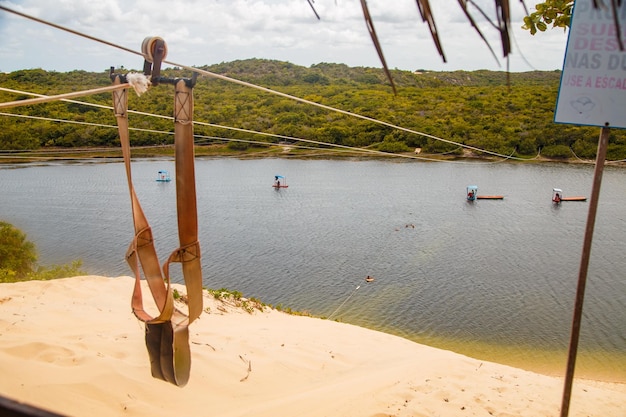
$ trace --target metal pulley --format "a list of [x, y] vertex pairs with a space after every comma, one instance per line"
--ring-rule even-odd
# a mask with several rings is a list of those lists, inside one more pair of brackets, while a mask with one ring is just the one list
[[141, 51], [144, 58], [144, 66], [143, 71], [146, 76], [151, 76], [151, 81], [152, 85], [158, 85], [159, 81], [161, 64], [167, 55], [167, 46], [164, 40], [159, 37], [147, 37], [142, 41]]

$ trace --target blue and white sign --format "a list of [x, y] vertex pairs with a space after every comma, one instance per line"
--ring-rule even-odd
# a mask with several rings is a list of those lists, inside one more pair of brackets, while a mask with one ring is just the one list
[[626, 1], [622, 2], [618, 9], [617, 22], [610, 6], [594, 9], [592, 0], [576, 0], [574, 6], [554, 120], [557, 123], [563, 123], [618, 128], [626, 128], [626, 52], [619, 49], [618, 35], [626, 48]]

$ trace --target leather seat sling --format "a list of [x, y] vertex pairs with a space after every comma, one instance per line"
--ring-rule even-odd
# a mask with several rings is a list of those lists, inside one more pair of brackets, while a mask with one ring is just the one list
[[[130, 145], [128, 123], [128, 89], [118, 90], [113, 92], [114, 110], [118, 125], [130, 194], [135, 235], [128, 248], [126, 258], [135, 276], [135, 282], [131, 303], [133, 312], [138, 319], [146, 323], [145, 338], [150, 359], [152, 376], [182, 387], [188, 382], [191, 364], [188, 325], [202, 313], [202, 282], [200, 254], [197, 232], [197, 213], [195, 188], [192, 115], [193, 111], [192, 89], [182, 80], [176, 84], [175, 105], [175, 131], [177, 210], [180, 247], [173, 252], [165, 264], [162, 273], [154, 245], [151, 229], [137, 197], [132, 181], [130, 159]], [[169, 274], [170, 262], [181, 262], [188, 298], [188, 316], [174, 307], [173, 296]], [[144, 310], [141, 286], [141, 268], [159, 313], [158, 317], [153, 317]], [[115, 75], [113, 82], [118, 84], [124, 81], [120, 75]]]

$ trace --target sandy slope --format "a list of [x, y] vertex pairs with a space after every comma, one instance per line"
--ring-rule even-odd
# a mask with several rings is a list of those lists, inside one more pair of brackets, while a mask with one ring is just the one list
[[[143, 326], [130, 312], [131, 277], [112, 278], [89, 276], [42, 282], [30, 282], [0, 285], [0, 394], [71, 416], [221, 416], [289, 417], [356, 416], [559, 416], [563, 379], [537, 374], [420, 345], [398, 337], [332, 321], [289, 315], [269, 309], [250, 313], [205, 296], [205, 314], [191, 326], [192, 372], [190, 383], [183, 389], [152, 378], [143, 337]], [[626, 385], [576, 380], [569, 416], [626, 416]]]

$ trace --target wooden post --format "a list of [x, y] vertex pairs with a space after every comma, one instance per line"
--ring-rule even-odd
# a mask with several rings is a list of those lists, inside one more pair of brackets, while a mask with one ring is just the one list
[[602, 179], [603, 170], [607, 151], [610, 128], [606, 125], [601, 131], [598, 145], [592, 190], [583, 245], [576, 295], [568, 357], [567, 368], [560, 417], [568, 417], [578, 346], [586, 282], [593, 234]]

